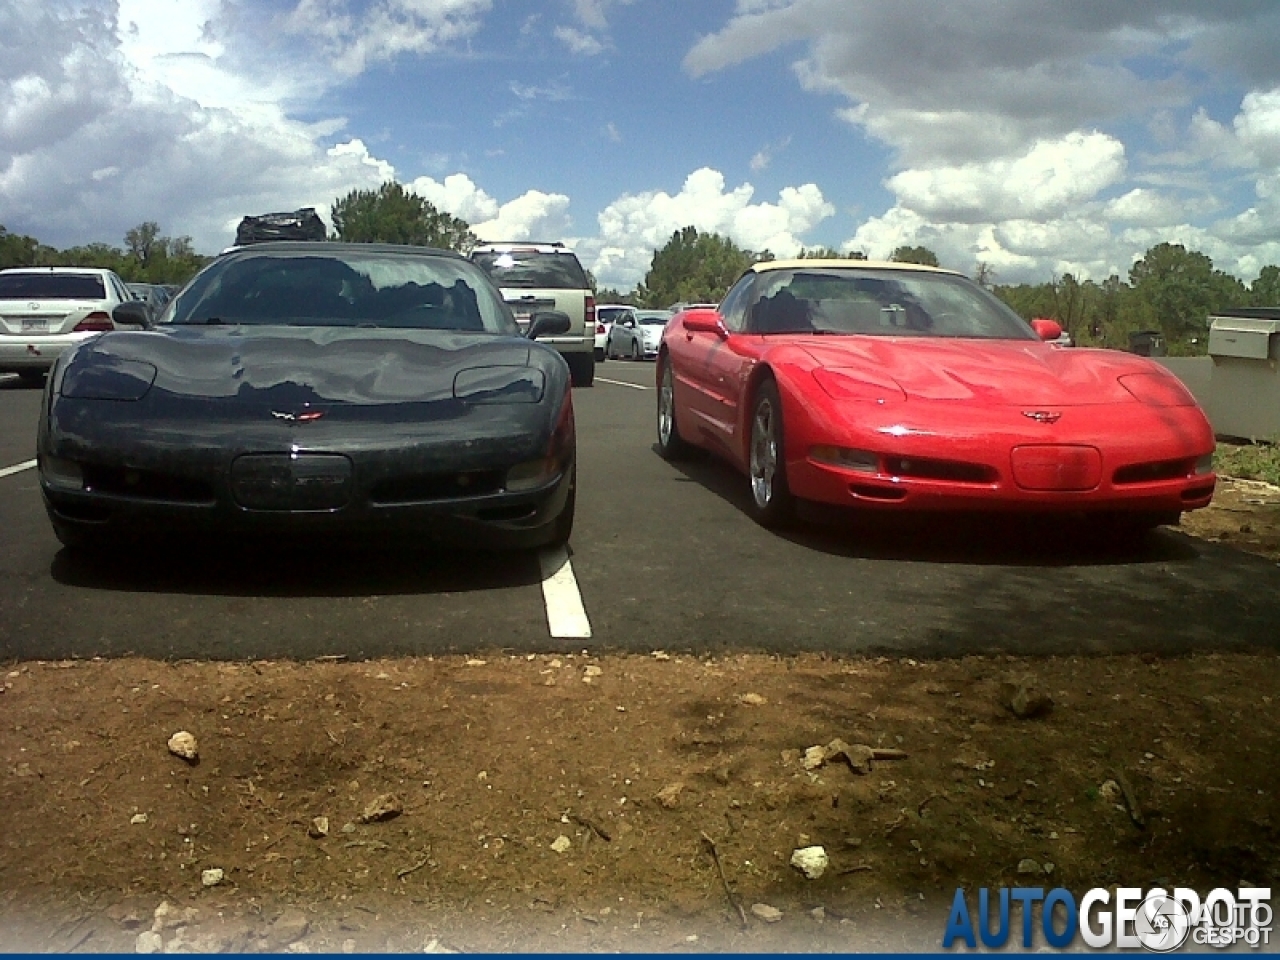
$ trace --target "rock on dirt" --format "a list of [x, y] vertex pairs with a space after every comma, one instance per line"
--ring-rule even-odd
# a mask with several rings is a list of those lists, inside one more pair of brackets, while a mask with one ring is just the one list
[[1043, 870], [1039, 862], [1030, 858], [1025, 858], [1020, 860], [1017, 866], [1017, 874], [1042, 874]]
[[135, 942], [135, 952], [139, 954], [153, 954], [163, 952], [163, 941], [159, 933], [152, 931], [145, 931], [138, 935]]
[[1054, 706], [1054, 701], [1050, 695], [1036, 686], [1034, 680], [1027, 678], [1003, 682], [1001, 686], [1001, 702], [1020, 719], [1031, 719], [1044, 716], [1051, 712]]
[[781, 920], [783, 915], [780, 910], [768, 904], [762, 903], [754, 903], [751, 908], [751, 913], [759, 919], [767, 923], [776, 923]]
[[680, 795], [683, 790], [684, 786], [683, 782], [677, 781], [666, 786], [659, 790], [655, 796], [658, 803], [665, 809], [675, 809], [679, 804]]
[[213, 887], [221, 884], [225, 876], [224, 871], [220, 868], [210, 868], [202, 871], [201, 878], [203, 887]]
[[198, 743], [196, 737], [188, 731], [183, 730], [175, 733], [169, 738], [167, 745], [171, 753], [189, 762], [194, 762], [198, 760]]
[[819, 879], [825, 872], [829, 864], [829, 858], [823, 846], [814, 845], [794, 850], [790, 860], [790, 865], [799, 870], [810, 880]]
[[752, 706], [762, 706], [767, 704], [767, 699], [758, 693], [749, 692], [743, 694], [738, 697], [739, 702], [745, 705]]
[[563, 853], [570, 849], [571, 845], [570, 839], [566, 836], [560, 835], [552, 842], [550, 846], [552, 850], [558, 853]]
[[813, 770], [836, 760], [844, 760], [855, 774], [868, 775], [872, 769], [875, 752], [872, 748], [863, 744], [850, 745], [837, 737], [825, 745], [811, 746], [805, 750], [801, 763], [806, 770]]
[[400, 798], [394, 793], [388, 793], [377, 796], [366, 805], [359, 818], [362, 823], [369, 823], [389, 820], [400, 815], [403, 811], [403, 804]]
[[281, 913], [265, 930], [265, 946], [270, 951], [279, 951], [302, 939], [309, 930], [309, 921], [301, 911], [295, 908], [290, 908]]
[[308, 835], [314, 839], [319, 839], [327, 836], [329, 832], [329, 819], [325, 816], [317, 816], [312, 819], [308, 827]]

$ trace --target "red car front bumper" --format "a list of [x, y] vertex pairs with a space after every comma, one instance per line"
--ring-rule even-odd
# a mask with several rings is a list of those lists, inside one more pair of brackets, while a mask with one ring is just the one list
[[[1139, 403], [1065, 408], [1054, 422], [1037, 422], [1023, 407], [964, 408], [958, 405], [908, 403], [883, 407], [858, 404], [836, 423], [816, 423], [803, 415], [791, 419], [787, 443], [788, 483], [794, 495], [819, 502], [894, 510], [945, 510], [1070, 511], [1175, 513], [1208, 506], [1217, 480], [1205, 460], [1214, 450], [1213, 430], [1197, 407], [1154, 407]], [[832, 448], [873, 454], [857, 470], [831, 457]]]

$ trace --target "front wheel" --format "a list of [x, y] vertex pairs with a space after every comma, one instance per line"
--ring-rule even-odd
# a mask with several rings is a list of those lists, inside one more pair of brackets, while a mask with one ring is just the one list
[[662, 376], [658, 392], [657, 413], [658, 452], [665, 460], [674, 461], [687, 457], [691, 449], [689, 444], [681, 438], [677, 425], [673, 375], [669, 356], [659, 360], [662, 365]]
[[750, 442], [748, 461], [752, 516], [763, 526], [770, 528], [785, 527], [793, 521], [795, 513], [795, 502], [787, 484], [785, 453], [783, 412], [776, 383], [772, 379], [764, 381], [756, 392], [752, 409]]
[[641, 349], [638, 341], [632, 340], [629, 358], [633, 362], [642, 360], [643, 357]]
[[595, 369], [595, 358], [593, 353], [576, 353], [564, 355], [570, 369], [572, 387], [589, 387], [593, 385]]

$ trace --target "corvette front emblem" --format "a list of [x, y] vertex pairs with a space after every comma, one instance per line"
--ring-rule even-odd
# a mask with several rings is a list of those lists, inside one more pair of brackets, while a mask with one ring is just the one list
[[1061, 412], [1041, 410], [1033, 410], [1031, 411], [1023, 411], [1023, 416], [1027, 417], [1041, 423], [1045, 423], [1049, 424], [1056, 423], [1062, 416]]
[[312, 422], [321, 418], [325, 415], [323, 411], [310, 410], [295, 414], [287, 411], [278, 411], [272, 410], [272, 416], [277, 419], [294, 422]]

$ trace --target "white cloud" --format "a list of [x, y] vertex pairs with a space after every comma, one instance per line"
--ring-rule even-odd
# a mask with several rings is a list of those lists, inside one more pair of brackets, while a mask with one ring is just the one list
[[571, 224], [567, 214], [570, 201], [564, 194], [550, 194], [535, 190], [530, 190], [515, 199], [501, 205], [493, 219], [472, 224], [473, 231], [480, 239], [490, 241], [513, 240], [557, 240], [568, 235]]
[[288, 88], [285, 82], [263, 83], [238, 69], [222, 50], [213, 2], [167, 3], [127, 0], [118, 8], [103, 0], [75, 9], [52, 4], [14, 4], [0, 12], [0, 203], [6, 227], [60, 247], [96, 241], [118, 243], [126, 230], [144, 220], [157, 220], [167, 235], [191, 235], [198, 250], [215, 251], [230, 242], [241, 215], [310, 205], [326, 210], [332, 199], [351, 189], [374, 187], [394, 171], [357, 140], [331, 144], [341, 121], [298, 122], [273, 98]]
[[705, 167], [690, 173], [677, 195], [656, 191], [623, 195], [601, 211], [597, 218], [600, 230], [598, 237], [579, 242], [578, 251], [602, 284], [628, 289], [641, 279], [651, 263], [653, 251], [665, 245], [675, 231], [687, 226], [728, 236], [740, 245], [753, 250], [770, 250], [779, 256], [794, 255], [804, 245], [799, 237], [836, 212], [815, 184], [784, 188], [779, 194], [777, 203], [751, 203], [755, 188], [745, 183], [727, 192], [723, 174]]
[[443, 182], [438, 182], [430, 177], [420, 177], [407, 184], [407, 188], [430, 202], [436, 207], [466, 221], [470, 224], [491, 220], [498, 216], [499, 206], [496, 200], [480, 188], [466, 174], [456, 173], [444, 178]]
[[596, 56], [608, 48], [606, 44], [591, 34], [572, 27], [562, 25], [554, 29], [554, 34], [572, 53], [587, 56]]
[[482, 15], [491, 9], [491, 0], [373, 0], [367, 3], [356, 3], [351, 0], [299, 0], [296, 6], [280, 20], [280, 27], [287, 33], [314, 44], [333, 69], [344, 76], [356, 76], [372, 63], [391, 60], [406, 54], [427, 54], [472, 35], [479, 29]]
[[553, 81], [541, 86], [535, 85], [523, 85], [513, 81], [508, 87], [518, 99], [529, 101], [536, 100], [562, 101], [570, 99], [572, 92], [568, 86], [557, 81]]
[[959, 166], [904, 170], [890, 178], [885, 185], [896, 194], [900, 205], [934, 219], [959, 222], [988, 222], [1027, 217], [1060, 215], [1120, 181], [1125, 169], [1124, 146], [1112, 137], [1096, 132], [1088, 134], [1074, 133], [1056, 141], [1041, 141], [1021, 156]]

